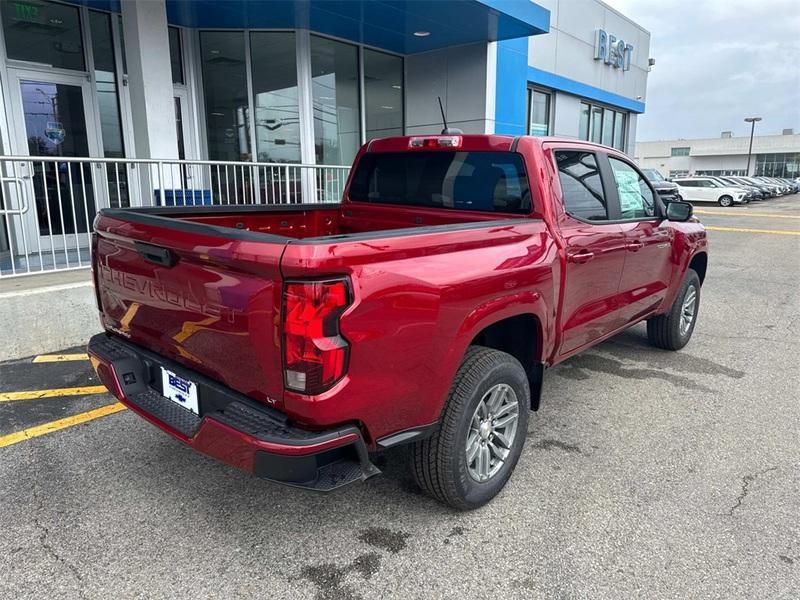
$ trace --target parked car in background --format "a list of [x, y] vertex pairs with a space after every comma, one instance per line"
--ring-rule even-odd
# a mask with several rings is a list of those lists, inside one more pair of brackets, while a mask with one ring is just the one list
[[774, 182], [768, 181], [762, 178], [748, 177], [747, 179], [767, 186], [771, 189], [775, 197], [782, 195], [782, 189], [779, 185]]
[[738, 186], [745, 185], [750, 185], [760, 189], [765, 199], [774, 197], [779, 195], [775, 186], [771, 186], [765, 183], [751, 178], [740, 176], [730, 176], [725, 178]]
[[741, 187], [748, 191], [749, 195], [748, 200], [751, 201], [757, 200], [759, 201], [764, 199], [765, 197], [764, 193], [761, 188], [751, 184], [743, 184], [735, 181], [725, 176], [717, 176], [713, 178], [724, 186]]
[[755, 179], [765, 182], [777, 187], [779, 191], [779, 195], [785, 195], [789, 193], [792, 193], [793, 189], [788, 185], [784, 182], [775, 178], [760, 176], [762, 177], [756, 177]]
[[744, 199], [748, 203], [756, 200], [756, 195], [755, 197], [756, 189], [749, 185], [744, 185], [732, 184], [729, 182], [724, 181], [721, 177], [717, 176], [705, 176], [722, 187], [737, 187], [743, 189], [746, 193]]
[[729, 207], [735, 204], [746, 204], [748, 192], [742, 187], [724, 185], [720, 182], [715, 181], [713, 177], [684, 177], [671, 180], [678, 185], [680, 195], [688, 202], [715, 202], [724, 207]]
[[785, 189], [787, 194], [797, 193], [797, 192], [800, 187], [793, 180], [785, 178], [765, 178], [771, 181]]
[[681, 201], [682, 199], [677, 185], [663, 177], [663, 175], [656, 169], [646, 168], [641, 170], [650, 182], [661, 199], [666, 202], [671, 201]]

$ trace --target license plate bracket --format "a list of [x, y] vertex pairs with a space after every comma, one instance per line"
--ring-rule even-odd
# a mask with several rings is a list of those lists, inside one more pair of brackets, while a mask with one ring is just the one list
[[161, 367], [162, 381], [162, 395], [166, 398], [172, 401], [199, 416], [199, 409], [197, 389], [197, 385], [193, 382], [184, 378], [169, 370]]

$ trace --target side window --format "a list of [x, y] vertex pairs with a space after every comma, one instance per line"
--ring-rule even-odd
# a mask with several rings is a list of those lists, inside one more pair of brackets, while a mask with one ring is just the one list
[[654, 194], [644, 178], [631, 165], [612, 157], [608, 157], [617, 186], [620, 204], [621, 218], [630, 219], [654, 217], [656, 212]]
[[608, 220], [607, 205], [595, 154], [583, 151], [557, 150], [555, 154], [561, 188], [566, 212], [572, 216], [585, 220], [597, 221]]

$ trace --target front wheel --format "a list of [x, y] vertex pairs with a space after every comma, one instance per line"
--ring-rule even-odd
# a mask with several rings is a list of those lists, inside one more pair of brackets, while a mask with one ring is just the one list
[[732, 206], [734, 202], [732, 197], [727, 195], [720, 197], [718, 200], [718, 204], [723, 207], [728, 207]]
[[411, 453], [413, 474], [418, 485], [439, 501], [459, 510], [471, 510], [486, 504], [500, 492], [510, 477], [521, 454], [527, 432], [530, 392], [527, 376], [521, 364], [512, 356], [500, 351], [478, 346], [470, 346], [454, 379], [438, 430], [429, 438], [414, 444]]
[[650, 343], [659, 348], [670, 350], [679, 350], [687, 344], [691, 337], [697, 320], [700, 297], [700, 278], [694, 270], [688, 269], [682, 286], [669, 312], [652, 318], [647, 321], [647, 332]]

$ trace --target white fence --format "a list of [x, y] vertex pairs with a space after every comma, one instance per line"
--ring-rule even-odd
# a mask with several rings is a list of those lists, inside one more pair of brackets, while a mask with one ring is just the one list
[[350, 167], [295, 164], [167, 160], [46, 157], [0, 157], [0, 277], [16, 276], [90, 267], [90, 235], [95, 214], [101, 208], [198, 205], [219, 206], [254, 204], [271, 205], [340, 201]]

